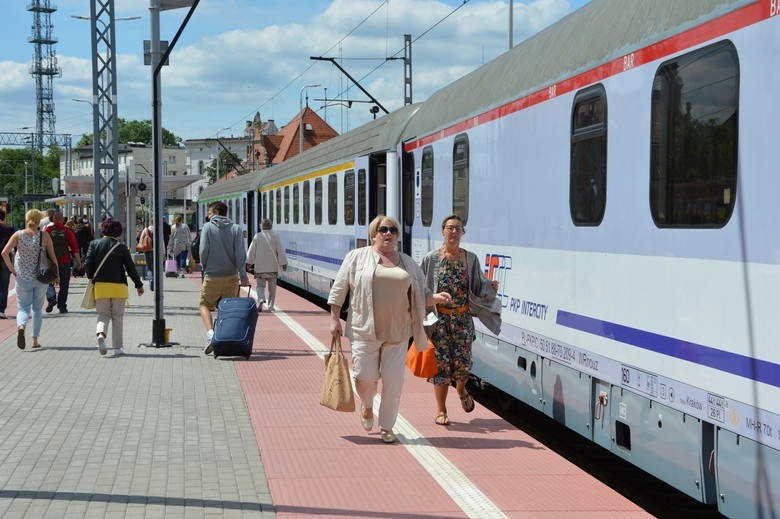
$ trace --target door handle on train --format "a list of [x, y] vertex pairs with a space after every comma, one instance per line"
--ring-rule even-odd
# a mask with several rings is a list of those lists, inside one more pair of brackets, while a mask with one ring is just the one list
[[603, 418], [603, 410], [606, 406], [608, 402], [608, 396], [606, 391], [600, 391], [595, 403], [594, 418], [597, 422]]

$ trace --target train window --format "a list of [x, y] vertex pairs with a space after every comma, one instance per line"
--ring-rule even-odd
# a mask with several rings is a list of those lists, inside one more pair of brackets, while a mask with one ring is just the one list
[[306, 180], [303, 184], [303, 223], [308, 225], [310, 221], [310, 181]]
[[453, 147], [453, 183], [452, 204], [453, 214], [457, 214], [462, 219], [463, 225], [467, 225], [468, 217], [469, 174], [469, 145], [467, 133], [456, 136]]
[[434, 179], [433, 174], [434, 159], [433, 158], [433, 150], [431, 146], [428, 146], [423, 149], [422, 156], [421, 187], [421, 218], [423, 226], [430, 227], [432, 223], [433, 215], [433, 183]]
[[322, 225], [322, 206], [323, 202], [322, 197], [322, 179], [319, 178], [315, 180], [314, 190], [314, 194], [315, 214], [314, 216], [316, 225]]
[[337, 187], [338, 181], [336, 174], [331, 174], [328, 178], [328, 223], [334, 226], [337, 222], [338, 200], [338, 191]]
[[268, 198], [267, 193], [263, 193], [262, 196], [261, 218], [264, 219], [268, 217], [268, 212], [267, 208]]
[[273, 191], [269, 191], [268, 193], [268, 197], [269, 207], [267, 218], [273, 221], [274, 217], [274, 195]]
[[289, 225], [290, 221], [290, 187], [285, 185], [284, 190], [284, 223]]
[[596, 85], [579, 92], [575, 95], [572, 113], [569, 201], [571, 219], [575, 226], [598, 226], [603, 219], [606, 201], [607, 181], [607, 139], [606, 94], [602, 85]]
[[367, 206], [366, 202], [367, 198], [366, 181], [366, 173], [365, 169], [359, 169], [358, 172], [358, 225], [362, 226], [366, 225], [366, 212]]
[[344, 176], [344, 223], [347, 225], [354, 225], [355, 221], [354, 212], [355, 184], [355, 175], [354, 170], [348, 170]]
[[276, 204], [276, 217], [275, 219], [277, 224], [281, 224], [282, 208], [282, 190], [280, 189], [275, 190]]
[[658, 227], [722, 227], [730, 219], [736, 199], [737, 176], [739, 69], [737, 54], [732, 42], [724, 41], [702, 48], [662, 64], [657, 71], [653, 85], [651, 115], [650, 202], [653, 220]]
[[299, 185], [297, 182], [293, 187], [293, 199], [292, 203], [293, 207], [293, 224], [299, 224], [300, 200], [300, 190]]
[[242, 213], [242, 222], [245, 226], [247, 224], [248, 202], [248, 196], [243, 198], [242, 205], [243, 208]]

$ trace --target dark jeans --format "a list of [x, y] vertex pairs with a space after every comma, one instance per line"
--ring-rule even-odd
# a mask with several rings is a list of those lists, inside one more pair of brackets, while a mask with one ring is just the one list
[[71, 263], [59, 263], [59, 294], [53, 285], [49, 285], [46, 292], [47, 301], [51, 304], [56, 304], [59, 310], [63, 310], [67, 309], [67, 301], [72, 267]]
[[150, 284], [150, 290], [154, 292], [154, 276], [153, 272], [154, 264], [154, 255], [153, 251], [144, 252], [147, 270], [151, 273]]
[[11, 273], [10, 272], [2, 260], [0, 260], [0, 312], [5, 312], [7, 305], [8, 291]]

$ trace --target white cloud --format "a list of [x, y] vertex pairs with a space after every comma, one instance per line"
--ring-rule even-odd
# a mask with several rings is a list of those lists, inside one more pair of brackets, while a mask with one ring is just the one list
[[[381, 0], [202, 0], [162, 74], [163, 126], [184, 138], [211, 136], [220, 128], [233, 124], [233, 134], [241, 134], [244, 122], [258, 109], [264, 119], [273, 118], [280, 127], [297, 114], [301, 86], [318, 82], [322, 87], [309, 89], [310, 107], [317, 109], [324, 103], [313, 101], [326, 95], [334, 99], [350, 83], [331, 63], [310, 61], [309, 56], [344, 57], [343, 67], [389, 109], [399, 108], [403, 101], [403, 62], [381, 60], [403, 49], [403, 33], [419, 39], [413, 43], [413, 91], [415, 101], [421, 101], [437, 90], [507, 50], [508, 6], [507, 0], [472, 0], [425, 35], [421, 34], [461, 5], [461, 0], [391, 0], [345, 39], [345, 35], [382, 4]], [[121, 35], [127, 46], [119, 45], [117, 60], [120, 117], [131, 119], [151, 119], [149, 67], [143, 65], [139, 39], [148, 39], [149, 0], [118, 0], [116, 16], [142, 16], [144, 20], [123, 23]], [[58, 120], [71, 121], [70, 131], [90, 131], [90, 125], [82, 123], [85, 110], [69, 99], [91, 97], [91, 59], [88, 51], [78, 56], [58, 55], [64, 74], [55, 80]], [[567, 0], [515, 1], [515, 44], [571, 11]], [[30, 90], [32, 83], [25, 63], [0, 62], [0, 92]], [[336, 108], [328, 108], [328, 116], [337, 132], [353, 128], [371, 119], [367, 104], [355, 104], [349, 114], [350, 127], [341, 127]], [[186, 8], [162, 13], [162, 39], [171, 39], [186, 13]], [[59, 8], [67, 14], [85, 14], [83, 0], [59, 0]], [[357, 88], [351, 87], [345, 95], [350, 99], [367, 99]]]

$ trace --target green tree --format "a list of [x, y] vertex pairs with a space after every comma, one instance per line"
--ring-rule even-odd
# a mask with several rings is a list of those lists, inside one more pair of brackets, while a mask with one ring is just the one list
[[[118, 121], [118, 141], [123, 144], [132, 143], [141, 143], [151, 145], [153, 132], [151, 120], [139, 121], [134, 120], [130, 121], [120, 118]], [[179, 144], [182, 139], [166, 129], [162, 127], [162, 140], [164, 145], [169, 146], [175, 146]], [[93, 142], [91, 134], [83, 134], [76, 147], [90, 146]]]
[[219, 158], [219, 171], [217, 171], [217, 160], [215, 159], [207, 166], [204, 169], [210, 183], [214, 183], [220, 178], [224, 177], [227, 173], [241, 165], [240, 159], [234, 154], [223, 149], [220, 151]]
[[[56, 147], [48, 149], [46, 155], [42, 155], [30, 149], [0, 149], [0, 197], [7, 198], [9, 212], [7, 221], [12, 225], [21, 226], [23, 222], [25, 207], [23, 198], [25, 194], [55, 195], [51, 180], [59, 177], [59, 157]], [[30, 202], [27, 206], [42, 209], [51, 204], [47, 204], [36, 202]]]

